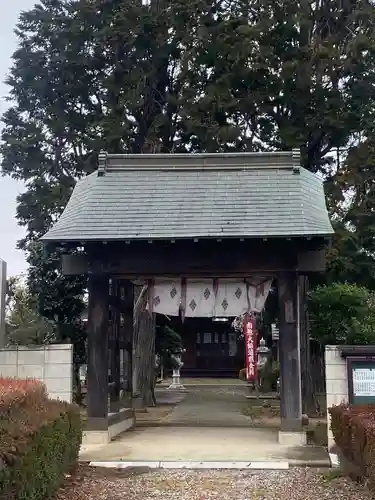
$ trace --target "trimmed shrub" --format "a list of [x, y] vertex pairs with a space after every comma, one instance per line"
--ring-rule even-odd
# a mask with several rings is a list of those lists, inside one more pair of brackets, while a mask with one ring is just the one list
[[62, 484], [66, 474], [72, 472], [77, 465], [79, 450], [82, 438], [82, 430], [79, 409], [73, 405], [48, 399], [43, 384], [33, 381], [8, 381], [8, 383], [0, 380], [0, 498], [16, 498], [20, 500], [42, 500], [51, 498]]
[[350, 473], [356, 477], [356, 479], [367, 480], [370, 486], [375, 489], [375, 405], [352, 406], [343, 404], [329, 409], [331, 417], [331, 428], [337, 445], [342, 455], [350, 468]]
[[4, 412], [8, 412], [17, 407], [19, 408], [37, 404], [47, 399], [46, 387], [40, 382], [36, 380], [30, 379], [0, 378], [0, 415], [4, 415]]

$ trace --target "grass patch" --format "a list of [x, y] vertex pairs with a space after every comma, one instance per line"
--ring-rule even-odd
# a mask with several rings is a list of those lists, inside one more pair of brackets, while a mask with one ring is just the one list
[[323, 480], [328, 481], [326, 482], [331, 482], [346, 476], [345, 472], [342, 470], [338, 468], [336, 469], [328, 469], [330, 470], [324, 472], [323, 475]]
[[312, 420], [306, 428], [308, 443], [313, 444], [320, 446], [327, 447], [328, 445], [327, 426], [327, 422], [320, 420], [316, 421]]
[[260, 397], [259, 399], [249, 400], [247, 404], [243, 409], [243, 414], [255, 420], [265, 418], [273, 418], [280, 417], [280, 402], [277, 400], [262, 399]]
[[280, 402], [277, 400], [263, 399], [259, 398], [261, 399], [249, 400], [244, 408], [243, 407], [242, 413], [247, 416], [251, 419], [251, 424], [255, 427], [279, 428], [280, 422]]
[[[251, 420], [251, 424], [255, 427], [274, 428], [280, 428], [280, 400], [260, 399], [248, 400], [242, 411], [244, 415], [248, 416]], [[321, 418], [317, 419], [310, 419], [308, 424], [303, 428], [306, 430], [307, 434], [308, 443], [324, 447], [328, 446], [327, 429], [327, 423], [325, 419]]]

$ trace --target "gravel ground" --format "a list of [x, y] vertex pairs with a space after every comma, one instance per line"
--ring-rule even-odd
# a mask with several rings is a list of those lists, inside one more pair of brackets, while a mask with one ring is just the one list
[[192, 471], [188, 470], [147, 472], [143, 471], [121, 471], [97, 469], [91, 470], [83, 466], [76, 477], [68, 479], [65, 487], [60, 491], [55, 500], [190, 500], [316, 500], [320, 499], [341, 500], [370, 500], [374, 498], [365, 488], [344, 478], [332, 478], [327, 475], [327, 471], [323, 472], [311, 469], [291, 469], [287, 471]]

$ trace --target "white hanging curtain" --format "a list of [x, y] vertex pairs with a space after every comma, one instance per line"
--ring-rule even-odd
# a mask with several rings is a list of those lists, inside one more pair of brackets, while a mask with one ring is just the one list
[[247, 285], [244, 280], [219, 279], [217, 283], [217, 293], [214, 312], [213, 316], [218, 317], [233, 317], [244, 313], [249, 310], [249, 303], [247, 293]]
[[149, 294], [151, 305], [148, 303], [147, 308], [156, 313], [160, 313], [169, 316], [179, 316], [179, 309], [181, 301], [181, 280], [179, 279], [174, 280], [168, 279], [163, 280], [155, 280], [155, 281], [150, 294]]
[[251, 312], [260, 313], [263, 309], [271, 288], [272, 280], [264, 278], [257, 279], [248, 279], [249, 285], [248, 291], [249, 293], [249, 299], [251, 306]]
[[215, 301], [215, 297], [214, 284], [212, 279], [208, 279], [206, 280], [187, 280], [186, 287], [186, 302], [185, 317], [214, 317]]
[[168, 316], [179, 316], [181, 306], [185, 317], [231, 317], [238, 316], [247, 312], [261, 312], [264, 306], [272, 284], [272, 278], [256, 278], [240, 279], [208, 279], [186, 280], [183, 285], [181, 280], [163, 279], [155, 281], [150, 294], [148, 309]]

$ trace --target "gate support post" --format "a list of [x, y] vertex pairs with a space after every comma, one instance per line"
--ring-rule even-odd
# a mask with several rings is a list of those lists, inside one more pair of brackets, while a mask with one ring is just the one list
[[[96, 444], [106, 444], [117, 435], [135, 426], [134, 412], [132, 408], [121, 408], [120, 395], [120, 324], [120, 311], [122, 307], [116, 299], [117, 305], [113, 306], [115, 324], [113, 329], [111, 354], [109, 350], [109, 309], [110, 303], [109, 288], [109, 280], [108, 276], [91, 275], [89, 279], [88, 346], [87, 393], [87, 411], [88, 415], [86, 431], [83, 437], [83, 445]], [[111, 362], [111, 369], [114, 385], [114, 389], [111, 400], [111, 409], [109, 413], [109, 357]], [[129, 334], [132, 335], [132, 321], [129, 327]], [[127, 312], [132, 317], [132, 310]], [[113, 302], [114, 295], [111, 300]]]
[[134, 313], [133, 309], [134, 301], [134, 286], [132, 282], [128, 280], [122, 280], [120, 283], [119, 294], [123, 303], [123, 308], [121, 312], [122, 320], [120, 326], [120, 345], [122, 352], [122, 378], [121, 391], [122, 395], [121, 400], [121, 406], [124, 408], [132, 408], [133, 406], [132, 400], [133, 392], [133, 345]]
[[280, 356], [280, 401], [281, 429], [279, 433], [279, 443], [297, 446], [306, 444], [306, 434], [303, 430], [302, 423], [302, 401], [301, 378], [300, 338], [299, 319], [299, 310], [298, 277], [296, 272], [286, 272], [280, 274], [278, 281], [279, 305], [279, 332], [280, 338], [279, 342]]
[[108, 414], [108, 323], [109, 301], [109, 281], [107, 276], [95, 276], [93, 275], [89, 277], [89, 297], [88, 320], [88, 356], [87, 379], [87, 410], [89, 422], [89, 426], [100, 428], [104, 425], [107, 420]]
[[[119, 411], [121, 406], [120, 401], [121, 382], [120, 357], [120, 308], [118, 303], [111, 303], [111, 325], [110, 348], [111, 358], [110, 363], [112, 387], [110, 393], [110, 412], [115, 413]], [[117, 299], [119, 298], [119, 288], [118, 281], [112, 278], [112, 295]]]

